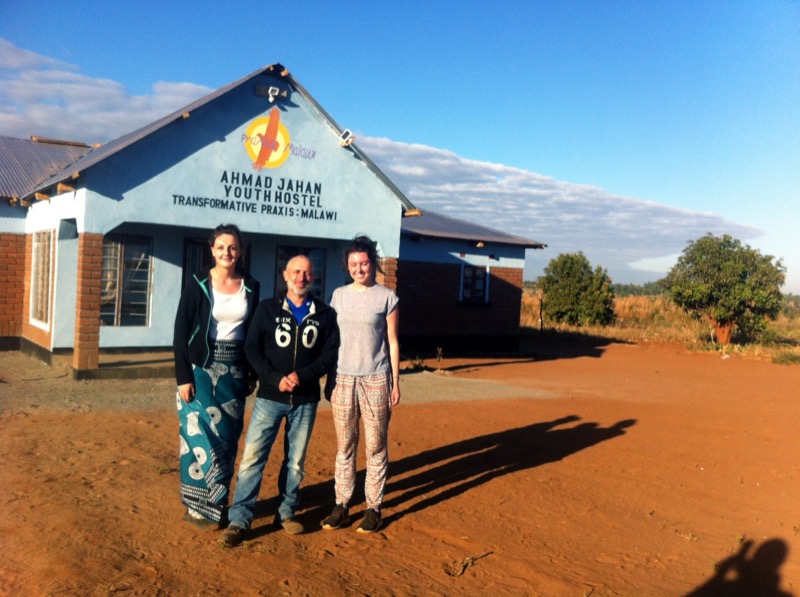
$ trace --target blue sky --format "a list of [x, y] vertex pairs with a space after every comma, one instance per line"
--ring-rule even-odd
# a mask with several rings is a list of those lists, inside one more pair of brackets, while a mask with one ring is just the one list
[[26, 137], [31, 134], [102, 143], [166, 114], [219, 87], [274, 62], [282, 62], [339, 123], [357, 133], [357, 142], [417, 205], [548, 243], [547, 250], [528, 253], [525, 278], [533, 279], [559, 253], [583, 251], [592, 263], [607, 268], [615, 282], [642, 282], [660, 279], [689, 241], [708, 233], [730, 234], [766, 254], [782, 257], [788, 270], [785, 290], [800, 294], [800, 3], [795, 1], [723, 2], [646, 1], [366, 2], [143, 2], [134, 3], [4, 0], [0, 14], [0, 134]]

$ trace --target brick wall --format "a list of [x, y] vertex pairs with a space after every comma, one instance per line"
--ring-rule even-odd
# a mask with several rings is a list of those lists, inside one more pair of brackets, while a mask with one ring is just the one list
[[497, 312], [502, 313], [503, 329], [513, 333], [518, 333], [521, 313], [521, 306], [523, 290], [523, 270], [516, 268], [493, 268], [491, 272], [490, 293], [491, 308]]
[[75, 336], [72, 367], [77, 370], [99, 369], [99, 342], [101, 279], [103, 243], [103, 235], [83, 233], [79, 236], [76, 307]]
[[509, 268], [490, 268], [489, 305], [459, 304], [458, 299], [461, 280], [461, 267], [457, 264], [443, 264], [400, 261], [397, 272], [398, 294], [401, 300], [400, 334], [405, 338], [420, 337], [431, 338], [433, 342], [437, 337], [448, 338], [468, 337], [475, 340], [475, 345], [480, 345], [479, 338], [518, 337], [519, 329], [523, 276], [523, 269]]
[[398, 262], [396, 258], [383, 258], [380, 263], [384, 273], [377, 272], [376, 277], [376, 281], [380, 284], [397, 292], [398, 268]]
[[0, 337], [12, 337], [19, 338], [22, 334], [22, 328], [25, 300], [25, 271], [26, 235], [19, 234], [0, 233]]

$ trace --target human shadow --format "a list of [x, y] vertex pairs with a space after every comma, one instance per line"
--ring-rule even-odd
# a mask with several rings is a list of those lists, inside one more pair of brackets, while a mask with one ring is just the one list
[[793, 594], [780, 589], [781, 580], [779, 569], [788, 556], [788, 546], [781, 539], [771, 539], [762, 543], [748, 559], [748, 553], [754, 545], [754, 541], [745, 541], [735, 554], [717, 563], [715, 573], [709, 580], [686, 595], [686, 597], [749, 597], [753, 596], [766, 597], [789, 597]]
[[[578, 415], [570, 415], [555, 420], [533, 424], [467, 439], [421, 452], [390, 463], [389, 476], [383, 506], [395, 510], [383, 519], [386, 526], [405, 515], [420, 511], [462, 494], [496, 478], [559, 460], [602, 442], [624, 434], [628, 428], [636, 424], [636, 419], [622, 420], [608, 427], [601, 427], [597, 422], [586, 422], [563, 428], [559, 427], [582, 420]], [[298, 517], [309, 533], [319, 528], [319, 522], [333, 506], [334, 480], [329, 480], [302, 487], [302, 511]], [[268, 519], [277, 511], [277, 497], [272, 497], [256, 503], [255, 520]], [[357, 474], [354, 493], [350, 504], [359, 504], [364, 500], [363, 490], [365, 471], [361, 468]], [[250, 536], [254, 539], [278, 529], [276, 525], [266, 524], [253, 529]], [[421, 501], [413, 500], [426, 495]]]
[[[532, 468], [549, 462], [553, 462], [602, 442], [624, 434], [636, 421], [632, 419], [622, 420], [608, 427], [601, 427], [597, 422], [587, 422], [564, 428], [558, 427], [579, 421], [580, 417], [572, 415], [551, 421], [538, 423], [472, 438], [416, 454], [390, 464], [390, 479], [386, 489], [385, 507], [394, 508], [393, 514], [385, 519], [387, 523], [455, 497], [499, 477]], [[423, 500], [413, 501], [423, 496]], [[416, 474], [407, 474], [419, 470]]]

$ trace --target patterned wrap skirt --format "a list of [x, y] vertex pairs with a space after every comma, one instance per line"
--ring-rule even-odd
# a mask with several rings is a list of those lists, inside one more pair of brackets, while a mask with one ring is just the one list
[[243, 429], [245, 405], [248, 383], [248, 369], [241, 342], [217, 341], [214, 347], [213, 360], [207, 368], [194, 367], [195, 398], [187, 404], [177, 395], [177, 407], [180, 423], [180, 490], [182, 503], [191, 510], [214, 522], [219, 522], [228, 502], [239, 439]]

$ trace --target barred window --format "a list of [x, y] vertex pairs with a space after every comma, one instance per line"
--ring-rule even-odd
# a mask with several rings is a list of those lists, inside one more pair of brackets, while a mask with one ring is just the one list
[[488, 302], [488, 281], [487, 268], [464, 265], [462, 268], [461, 291], [461, 295], [460, 299], [462, 303], [477, 304], [484, 304]]
[[53, 252], [54, 248], [53, 237], [53, 231], [42, 231], [34, 233], [33, 239], [32, 274], [32, 281], [30, 305], [30, 318], [45, 325], [50, 325], [51, 299], [51, 288], [53, 273]]
[[101, 281], [101, 324], [109, 326], [148, 326], [151, 285], [152, 255], [152, 238], [144, 236], [112, 234], [104, 236]]

